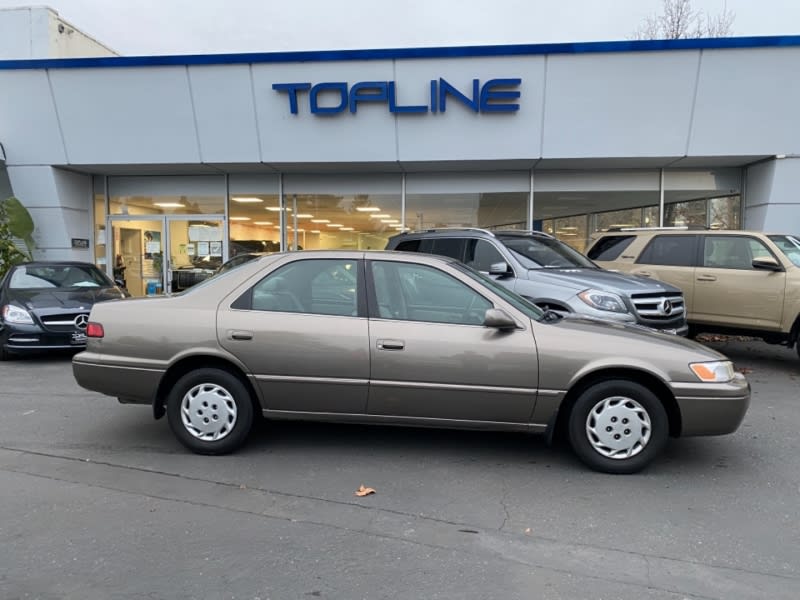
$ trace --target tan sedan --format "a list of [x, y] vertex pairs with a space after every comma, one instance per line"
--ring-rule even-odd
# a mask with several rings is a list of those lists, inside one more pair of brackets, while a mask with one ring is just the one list
[[723, 355], [691, 341], [636, 326], [545, 313], [490, 279], [453, 260], [427, 255], [381, 252], [310, 251], [266, 256], [209, 279], [179, 295], [101, 303], [91, 309], [88, 348], [73, 359], [75, 379], [85, 388], [118, 397], [120, 402], [152, 405], [157, 419], [165, 414], [177, 438], [191, 450], [205, 455], [232, 452], [243, 444], [258, 413], [268, 418], [535, 432], [567, 437], [580, 459], [594, 469], [612, 473], [638, 472], [661, 452], [669, 436], [717, 435], [735, 432], [747, 411], [750, 395], [748, 382]]

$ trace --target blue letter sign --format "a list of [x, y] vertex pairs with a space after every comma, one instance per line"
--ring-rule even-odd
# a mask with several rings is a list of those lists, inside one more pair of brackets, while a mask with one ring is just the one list
[[[333, 115], [348, 111], [354, 115], [363, 104], [382, 104], [387, 106], [389, 112], [401, 114], [444, 113], [447, 109], [448, 101], [458, 103], [473, 113], [511, 113], [519, 110], [521, 78], [508, 78], [492, 79], [481, 85], [479, 78], [473, 79], [471, 89], [466, 93], [443, 78], [430, 80], [426, 104], [402, 105], [398, 103], [398, 84], [394, 81], [377, 81], [357, 82], [351, 86], [346, 82], [325, 82], [313, 84], [309, 82], [275, 83], [271, 87], [279, 93], [285, 93], [288, 97], [290, 114], [300, 114], [300, 99], [308, 92], [307, 104], [309, 113], [320, 116]], [[327, 103], [321, 106], [320, 98], [324, 93]], [[329, 104], [334, 97], [335, 103]]]

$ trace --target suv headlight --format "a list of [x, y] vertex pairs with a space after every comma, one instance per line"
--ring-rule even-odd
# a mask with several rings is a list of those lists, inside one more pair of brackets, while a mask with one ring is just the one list
[[734, 379], [735, 375], [734, 367], [732, 361], [715, 361], [711, 362], [690, 363], [689, 366], [693, 373], [703, 382], [725, 383]]
[[2, 313], [4, 321], [15, 324], [34, 324], [33, 320], [30, 314], [25, 310], [19, 307], [12, 305], [5, 305], [2, 310]]
[[576, 294], [582, 301], [593, 308], [600, 310], [618, 313], [628, 313], [629, 311], [626, 306], [621, 297], [613, 293], [599, 290], [589, 289]]

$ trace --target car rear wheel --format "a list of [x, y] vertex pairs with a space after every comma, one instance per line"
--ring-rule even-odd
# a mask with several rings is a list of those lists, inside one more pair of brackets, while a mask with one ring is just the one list
[[178, 380], [167, 397], [167, 415], [170, 428], [183, 445], [198, 454], [217, 455], [233, 452], [244, 444], [253, 424], [253, 403], [248, 389], [237, 376], [225, 370], [213, 368], [202, 368], [188, 373]]
[[578, 457], [591, 468], [598, 471], [615, 474], [625, 474], [637, 472], [650, 463], [663, 450], [669, 434], [668, 417], [663, 405], [655, 394], [640, 384], [625, 380], [611, 380], [598, 383], [585, 390], [577, 400], [571, 411], [568, 426], [570, 443]]

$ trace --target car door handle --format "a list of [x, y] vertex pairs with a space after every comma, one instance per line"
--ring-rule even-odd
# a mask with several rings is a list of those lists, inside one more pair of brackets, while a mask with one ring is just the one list
[[405, 342], [401, 340], [387, 339], [378, 339], [377, 342], [377, 348], [383, 350], [403, 350], [405, 347]]
[[716, 276], [710, 275], [701, 275], [697, 277], [698, 282], [699, 281], [715, 281], [717, 280]]
[[249, 331], [237, 330], [232, 330], [228, 332], [228, 334], [230, 339], [240, 341], [248, 341], [253, 339], [253, 333]]

